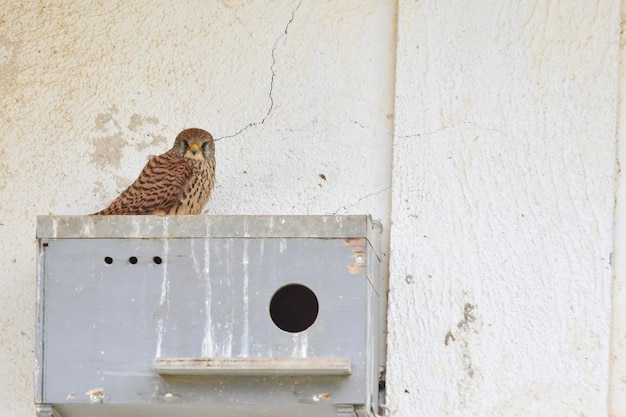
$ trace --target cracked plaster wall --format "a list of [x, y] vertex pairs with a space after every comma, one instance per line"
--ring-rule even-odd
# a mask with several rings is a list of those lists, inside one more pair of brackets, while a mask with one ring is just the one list
[[[241, 2], [140, 2], [2, 2], [0, 9], [0, 252], [0, 417], [32, 416], [36, 214], [85, 214], [101, 208], [134, 179], [149, 155], [164, 152], [182, 127], [198, 126], [211, 130], [217, 140], [218, 184], [206, 211], [216, 214], [320, 214], [371, 213], [385, 225], [384, 245], [391, 239], [388, 398], [392, 416], [544, 416], [607, 416], [609, 322], [619, 9], [617, 2], [462, 2], [362, 1], [320, 2], [292, 0]], [[626, 415], [624, 406], [613, 415]]]
[[206, 212], [217, 214], [325, 214], [370, 213], [385, 224], [388, 237], [395, 36], [395, 3], [387, 1], [316, 2], [295, 0], [271, 1], [167, 2], [138, 1], [0, 2], [0, 144], [0, 271], [0, 417], [21, 417], [34, 415], [33, 398], [35, 275], [35, 216], [39, 214], [88, 214], [105, 206], [135, 178], [150, 154], [166, 152], [181, 129], [194, 126], [210, 130], [216, 138], [217, 185]]

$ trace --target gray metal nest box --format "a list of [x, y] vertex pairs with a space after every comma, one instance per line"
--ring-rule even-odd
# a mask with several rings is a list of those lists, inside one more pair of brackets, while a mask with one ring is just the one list
[[38, 296], [36, 390], [37, 416], [114, 416], [195, 416], [237, 417], [244, 416], [373, 416], [378, 410], [380, 320], [379, 307], [380, 257], [379, 246], [380, 226], [367, 216], [46, 216], [38, 218]]

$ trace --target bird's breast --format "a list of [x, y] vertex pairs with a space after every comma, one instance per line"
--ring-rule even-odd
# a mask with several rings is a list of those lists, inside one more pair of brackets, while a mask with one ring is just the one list
[[214, 164], [204, 161], [197, 161], [193, 160], [193, 173], [191, 177], [184, 186], [180, 195], [178, 204], [171, 208], [168, 214], [188, 214], [195, 215], [200, 213], [210, 197], [214, 184]]

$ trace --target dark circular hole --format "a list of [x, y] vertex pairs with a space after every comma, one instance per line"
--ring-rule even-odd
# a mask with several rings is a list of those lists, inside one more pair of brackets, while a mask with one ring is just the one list
[[137, 257], [133, 256], [129, 258], [129, 262], [132, 264], [136, 264], [138, 260]]
[[153, 262], [158, 265], [162, 263], [162, 258], [158, 256], [154, 256], [156, 257], [153, 257]]
[[302, 332], [311, 326], [316, 320], [319, 310], [318, 300], [314, 292], [304, 285], [296, 284], [289, 284], [279, 289], [273, 296], [270, 303], [270, 316], [275, 325], [286, 332], [295, 333]]
[[104, 258], [104, 262], [109, 265], [113, 263], [113, 259], [112, 258], [107, 256], [107, 257]]

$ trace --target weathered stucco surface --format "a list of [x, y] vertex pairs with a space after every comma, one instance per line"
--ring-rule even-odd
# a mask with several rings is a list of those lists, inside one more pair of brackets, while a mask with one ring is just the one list
[[[102, 208], [136, 177], [149, 155], [167, 151], [178, 131], [193, 126], [210, 130], [217, 139], [217, 186], [206, 210], [213, 214], [320, 214], [371, 213], [385, 228], [384, 244], [390, 255], [390, 295], [387, 386], [389, 412], [395, 417], [434, 416], [607, 416], [612, 388], [611, 416], [626, 416], [626, 370], [623, 267], [617, 262], [613, 346], [610, 353], [610, 337], [616, 128], [625, 120], [618, 116], [619, 65], [620, 2], [481, 1], [368, 1], [316, 2], [303, 0], [153, 2], [144, 1], [0, 3], [0, 279], [0, 417], [32, 416], [35, 301], [35, 216], [39, 214], [86, 214]], [[618, 203], [617, 255], [625, 241]]]
[[287, 0], [281, 1], [230, 2], [126, 2], [2, 2], [0, 9], [0, 145], [0, 271], [0, 416], [22, 417], [34, 414], [33, 399], [35, 276], [35, 216], [39, 214], [88, 214], [105, 206], [136, 177], [149, 155], [167, 151], [180, 129], [194, 126], [209, 130], [216, 137], [217, 185], [207, 211], [214, 214], [324, 214], [369, 213], [384, 223], [388, 237], [395, 39], [395, 3], [387, 1], [312, 2]]
[[624, 24], [626, 20], [626, 2], [622, 2], [621, 18], [622, 26], [620, 44], [619, 71], [619, 97], [617, 109], [618, 120], [617, 125], [617, 168], [615, 220], [615, 241], [612, 261], [614, 269], [612, 304], [613, 309], [612, 316], [610, 364], [611, 369], [609, 407], [609, 413], [611, 417], [626, 417], [626, 183], [623, 177], [623, 168], [626, 163], [626, 108], [623, 103], [626, 98], [624, 86], [626, 85], [626, 35], [624, 31]]
[[511, 2], [449, 3], [400, 1], [397, 60], [389, 308], [389, 404], [400, 416], [607, 416], [613, 228], [617, 70], [620, 21], [618, 2]]

